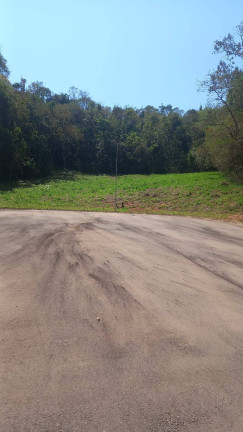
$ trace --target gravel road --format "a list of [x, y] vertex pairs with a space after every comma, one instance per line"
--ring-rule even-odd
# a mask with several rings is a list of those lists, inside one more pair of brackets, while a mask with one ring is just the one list
[[234, 432], [243, 432], [243, 227], [222, 222], [179, 217], [144, 215], [91, 213], [55, 211], [22, 211], [2, 210], [0, 214], [0, 344], [1, 391], [0, 432]]

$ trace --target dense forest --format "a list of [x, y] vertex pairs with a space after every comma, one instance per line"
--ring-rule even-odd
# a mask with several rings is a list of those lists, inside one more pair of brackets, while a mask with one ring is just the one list
[[105, 173], [112, 174], [115, 170], [116, 152], [118, 147], [119, 173], [177, 173], [216, 169], [226, 172], [241, 181], [243, 170], [243, 72], [242, 68], [243, 52], [243, 22], [237, 27], [238, 39], [229, 34], [222, 41], [216, 41], [214, 47], [215, 53], [221, 53], [222, 57], [216, 70], [209, 73], [207, 78], [200, 84], [200, 89], [209, 93], [211, 100], [207, 107], [185, 112], [171, 106], [162, 104], [159, 108], [148, 106], [139, 109], [115, 106], [111, 109], [92, 100], [87, 93], [72, 87], [68, 93], [55, 94], [41, 82], [37, 81], [28, 85], [23, 77], [20, 82], [12, 84], [9, 80], [9, 71], [6, 59], [0, 54], [0, 178], [6, 180], [43, 176], [56, 169], [76, 170], [88, 173]]

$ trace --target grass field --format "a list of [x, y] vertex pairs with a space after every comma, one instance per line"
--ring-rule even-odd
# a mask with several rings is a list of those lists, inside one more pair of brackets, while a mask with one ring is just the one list
[[[124, 212], [166, 214], [187, 215], [191, 216], [215, 218], [237, 222], [243, 222], [243, 186], [229, 181], [221, 173], [215, 172], [157, 175], [127, 175], [118, 177], [118, 212]], [[58, 173], [46, 179], [29, 181], [20, 181], [13, 183], [0, 183], [0, 208], [31, 209], [51, 209], [97, 211], [114, 211], [115, 178], [107, 175], [94, 176], [70, 172]], [[124, 208], [121, 207], [124, 202]]]

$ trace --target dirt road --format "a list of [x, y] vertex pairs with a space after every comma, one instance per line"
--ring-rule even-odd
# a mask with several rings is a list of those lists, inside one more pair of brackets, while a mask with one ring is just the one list
[[243, 240], [243, 227], [226, 223], [180, 217], [45, 211], [0, 211], [0, 262], [1, 398], [0, 431], [5, 432], [236, 432], [243, 431]]

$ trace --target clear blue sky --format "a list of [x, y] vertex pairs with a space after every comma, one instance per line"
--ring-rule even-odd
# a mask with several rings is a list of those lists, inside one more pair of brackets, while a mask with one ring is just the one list
[[148, 105], [171, 104], [185, 110], [206, 105], [206, 95], [197, 92], [197, 80], [203, 79], [209, 70], [216, 66], [218, 58], [212, 55], [214, 41], [234, 32], [236, 27], [243, 19], [243, 0], [63, 0], [0, 0], [0, 45], [2, 53], [7, 60], [11, 71], [10, 82], [19, 81], [21, 77], [26, 78], [28, 84], [34, 81], [41, 81], [54, 92], [68, 92], [69, 87], [74, 86], [89, 93], [93, 99], [111, 107], [116, 104], [122, 106], [128, 105], [139, 108]]

